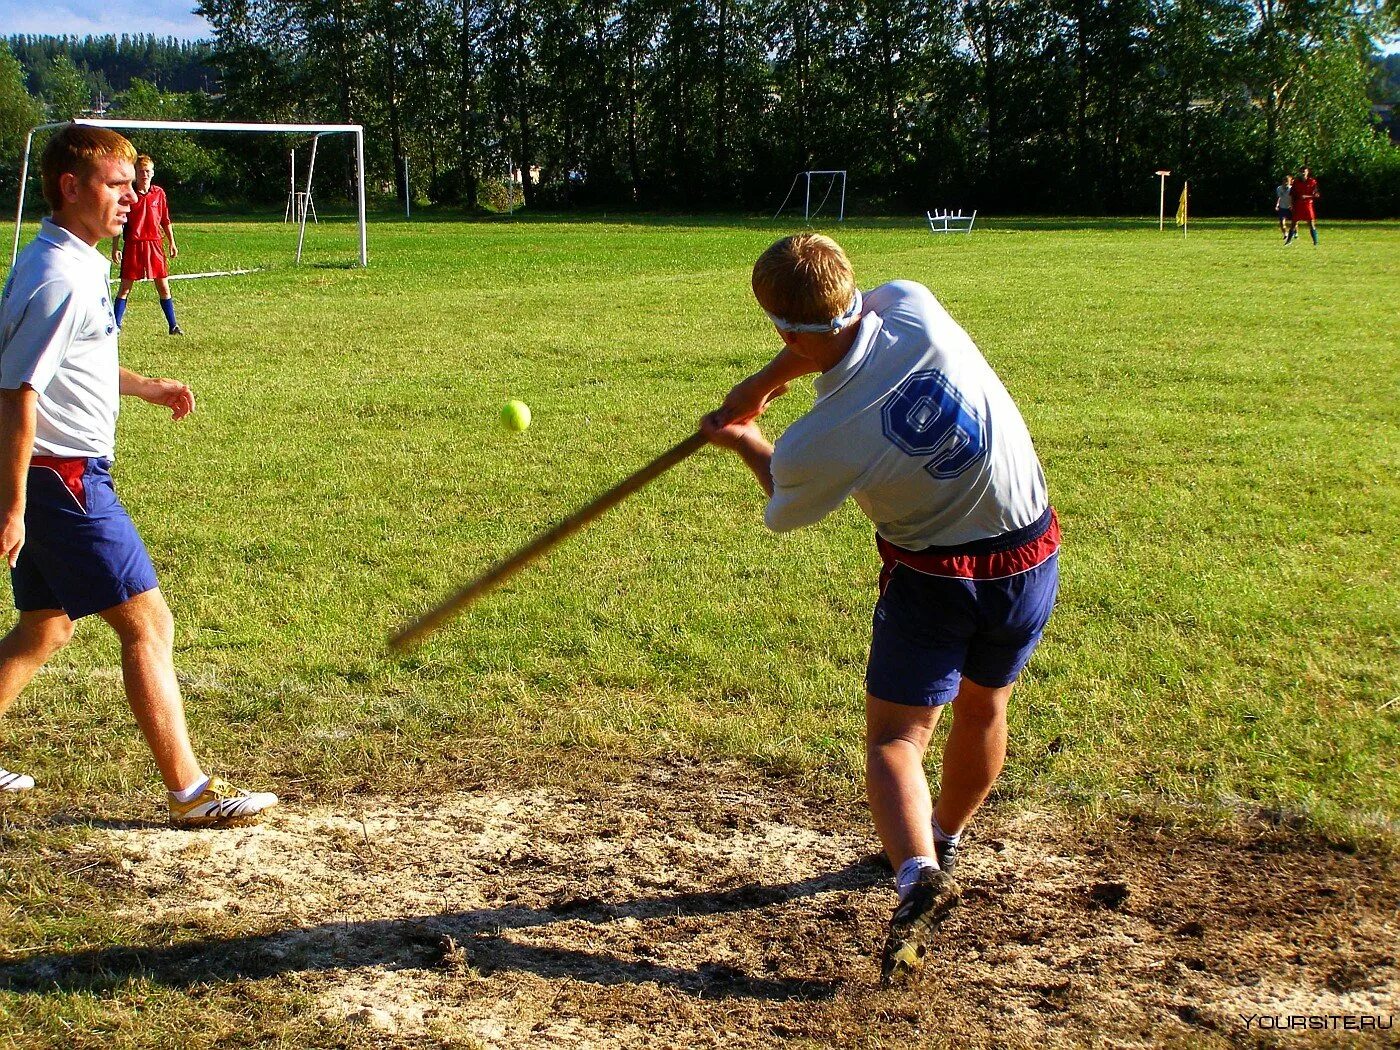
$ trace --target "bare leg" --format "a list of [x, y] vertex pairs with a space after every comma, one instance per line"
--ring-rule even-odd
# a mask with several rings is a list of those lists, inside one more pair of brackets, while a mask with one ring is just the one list
[[932, 808], [923, 761], [929, 741], [942, 709], [901, 705], [866, 695], [866, 788], [873, 820], [887, 856], [896, 872], [911, 856], [934, 856], [931, 824]]
[[18, 622], [0, 642], [0, 715], [5, 711], [48, 659], [67, 644], [74, 632], [74, 624], [61, 609], [20, 612]]
[[936, 810], [940, 826], [952, 836], [960, 832], [985, 800], [1004, 765], [1007, 743], [1006, 709], [1014, 686], [992, 688], [979, 685], [964, 678], [957, 697], [953, 703], [953, 723], [945, 743], [940, 792]]
[[163, 300], [171, 298], [171, 292], [168, 278], [154, 278], [154, 282], [158, 293], [158, 297]]
[[127, 299], [134, 284], [133, 280], [123, 277], [120, 281], [117, 296], [120, 299]]
[[173, 618], [159, 589], [151, 589], [99, 614], [115, 631], [120, 639], [123, 676], [128, 703], [151, 750], [167, 788], [174, 791], [191, 787], [203, 775], [189, 740], [183, 704], [173, 664]]

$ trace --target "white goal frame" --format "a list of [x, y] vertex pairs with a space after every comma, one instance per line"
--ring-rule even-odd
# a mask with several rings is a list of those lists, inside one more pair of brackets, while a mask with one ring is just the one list
[[797, 173], [789, 190], [778, 210], [775, 212], [774, 219], [778, 219], [797, 186], [799, 180], [806, 179], [803, 221], [810, 221], [811, 214], [812, 176], [832, 176], [832, 181], [828, 187], [827, 194], [817, 206], [817, 212], [821, 211], [835, 186], [838, 179], [841, 187], [838, 217], [837, 222], [844, 222], [844, 206], [847, 184], [847, 172], [844, 168], [837, 170], [810, 170]]
[[[307, 173], [306, 191], [309, 196], [314, 168], [315, 144], [321, 136], [332, 134], [354, 134], [355, 141], [358, 228], [359, 234], [359, 266], [368, 266], [367, 244], [363, 125], [354, 124], [302, 124], [94, 119], [76, 119], [72, 123], [118, 130], [237, 132], [314, 134], [312, 164]], [[30, 130], [26, 139], [21, 169], [11, 263], [12, 268], [18, 253], [32, 143], [35, 133], [65, 127], [69, 122], [39, 124]], [[306, 216], [304, 212], [300, 217], [296, 259], [300, 262], [305, 234]]]

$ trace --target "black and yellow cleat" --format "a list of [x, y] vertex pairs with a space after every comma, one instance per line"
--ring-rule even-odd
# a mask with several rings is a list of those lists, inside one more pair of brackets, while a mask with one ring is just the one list
[[939, 869], [928, 867], [921, 872], [918, 880], [893, 915], [881, 959], [881, 985], [886, 988], [902, 984], [920, 972], [929, 949], [934, 932], [958, 900], [958, 889], [952, 878]]

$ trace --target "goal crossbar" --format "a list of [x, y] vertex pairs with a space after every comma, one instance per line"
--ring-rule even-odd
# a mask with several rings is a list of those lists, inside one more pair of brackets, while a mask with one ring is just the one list
[[[367, 267], [367, 245], [363, 126], [356, 124], [322, 124], [128, 120], [84, 118], [71, 123], [119, 130], [214, 131], [265, 133], [296, 133], [320, 135], [342, 133], [355, 135], [357, 202], [357, 212], [359, 236], [359, 264]], [[33, 136], [37, 133], [66, 126], [70, 122], [55, 122], [34, 126], [28, 133], [22, 160], [11, 262], [12, 267], [18, 253]], [[303, 217], [301, 235], [304, 239], [305, 217]]]

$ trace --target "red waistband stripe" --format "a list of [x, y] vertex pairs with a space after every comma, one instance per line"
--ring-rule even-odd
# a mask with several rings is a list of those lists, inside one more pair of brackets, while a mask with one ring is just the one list
[[877, 545], [884, 564], [884, 576], [896, 565], [901, 564], [925, 575], [959, 579], [988, 580], [1013, 576], [1034, 569], [1058, 552], [1061, 537], [1057, 516], [1052, 508], [1048, 525], [1041, 535], [1017, 547], [1002, 551], [974, 554], [932, 554], [904, 549], [877, 536]]

